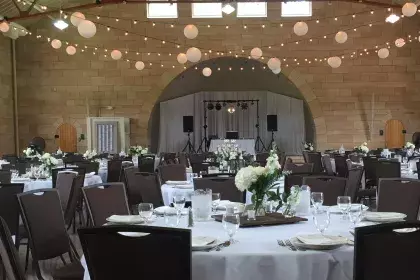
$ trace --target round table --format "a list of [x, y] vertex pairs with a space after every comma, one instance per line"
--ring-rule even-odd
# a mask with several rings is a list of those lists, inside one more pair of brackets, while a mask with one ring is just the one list
[[[41, 180], [32, 180], [28, 181], [14, 180], [12, 178], [11, 183], [24, 183], [24, 192], [40, 189], [48, 188], [52, 188], [52, 181], [51, 179]], [[98, 184], [102, 183], [101, 177], [98, 175], [94, 175], [89, 177], [85, 178], [84, 182], [84, 186], [86, 186]]]
[[[277, 239], [289, 239], [300, 233], [315, 233], [316, 229], [310, 217], [308, 221], [290, 225], [249, 228], [240, 228], [234, 239], [239, 242], [219, 251], [207, 252], [192, 252], [192, 280], [199, 280], [280, 280], [326, 280], [348, 280], [353, 279], [353, 257], [354, 253], [353, 246], [346, 245], [338, 249], [327, 251], [292, 251], [277, 244]], [[228, 240], [227, 235], [224, 231], [221, 223], [213, 221], [204, 223], [197, 222], [192, 229], [192, 236], [210, 236], [222, 241]], [[327, 234], [340, 235], [350, 238], [353, 238], [349, 232], [349, 222], [342, 220], [340, 215], [332, 215], [330, 228], [326, 232]], [[165, 226], [164, 218], [158, 218], [151, 226]], [[85, 268], [84, 280], [90, 279], [84, 257], [82, 257], [82, 263]], [[183, 217], [179, 226], [186, 229], [187, 217]]]

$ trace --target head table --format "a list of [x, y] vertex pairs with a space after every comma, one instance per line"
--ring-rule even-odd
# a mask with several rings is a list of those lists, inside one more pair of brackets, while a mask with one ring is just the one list
[[[310, 216], [307, 221], [296, 224], [264, 227], [240, 228], [234, 238], [237, 242], [219, 251], [206, 252], [202, 251], [196, 251], [192, 253], [192, 279], [197, 280], [278, 280], [353, 280], [353, 246], [346, 245], [338, 249], [327, 251], [292, 251], [277, 244], [277, 239], [289, 239], [301, 233], [315, 233], [316, 229]], [[228, 236], [224, 231], [221, 222], [209, 221], [211, 222], [197, 222], [192, 229], [192, 236], [210, 236], [222, 241], [228, 240]], [[325, 234], [341, 235], [349, 238], [353, 238], [349, 232], [349, 222], [341, 219], [341, 215], [331, 215], [331, 224]], [[150, 225], [155, 226], [165, 226], [163, 217], [158, 219]], [[82, 257], [82, 263], [85, 268], [84, 280], [90, 279], [84, 257]], [[184, 217], [179, 226], [186, 228], [188, 218]]]

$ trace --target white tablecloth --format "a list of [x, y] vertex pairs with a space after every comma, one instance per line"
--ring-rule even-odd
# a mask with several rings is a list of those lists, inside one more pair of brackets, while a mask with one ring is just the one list
[[[353, 246], [346, 246], [330, 251], [291, 251], [284, 247], [280, 247], [277, 243], [276, 239], [289, 239], [300, 233], [314, 233], [316, 230], [311, 218], [308, 222], [302, 222], [297, 224], [251, 228], [240, 228], [234, 239], [238, 242], [217, 252], [192, 252], [192, 280], [199, 280], [310, 280], [353, 280], [353, 259], [354, 253]], [[192, 236], [211, 236], [223, 241], [229, 239], [224, 231], [221, 223], [212, 221], [203, 223], [196, 223], [192, 230]], [[339, 215], [332, 215], [331, 225], [326, 234], [342, 235], [351, 238], [348, 221], [341, 220]], [[163, 217], [150, 225], [154, 226], [165, 226]], [[186, 227], [188, 218], [184, 217], [179, 226]], [[90, 280], [87, 268], [85, 274], [84, 280]], [[86, 268], [86, 262], [82, 256], [82, 265]]]
[[[255, 155], [255, 140], [253, 139], [239, 139], [235, 141], [235, 144], [237, 144], [241, 150], [252, 155]], [[209, 151], [212, 152], [216, 151], [218, 146], [221, 145], [223, 145], [225, 140], [217, 139], [212, 139], [210, 143]]]
[[[23, 182], [24, 184], [24, 192], [29, 191], [46, 188], [52, 188], [52, 182], [51, 178], [46, 180], [34, 180]], [[102, 182], [101, 177], [97, 175], [92, 176], [84, 179], [84, 186], [86, 186], [103, 183]], [[17, 181], [12, 179], [10, 183], [22, 183], [21, 181]]]

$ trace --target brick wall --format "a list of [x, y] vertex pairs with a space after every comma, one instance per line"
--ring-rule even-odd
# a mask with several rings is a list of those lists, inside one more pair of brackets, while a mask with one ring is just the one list
[[[314, 3], [314, 19], [319, 18], [320, 23], [308, 22], [310, 32], [304, 38], [315, 38], [310, 42], [280, 46], [284, 42], [300, 39], [291, 32], [296, 19], [280, 19], [280, 3], [269, 3], [268, 19], [237, 19], [231, 16], [223, 19], [191, 19], [190, 5], [179, 4], [179, 18], [174, 28], [158, 24], [165, 20], [156, 20], [156, 26], [152, 28], [152, 21], [145, 22], [145, 5], [125, 5], [111, 6], [84, 11], [88, 13], [121, 17], [120, 22], [102, 17], [99, 22], [165, 40], [194, 45], [208, 49], [230, 51], [241, 54], [241, 49], [264, 45], [274, 45], [271, 49], [263, 48], [265, 60], [272, 55], [281, 58], [287, 57], [288, 68], [283, 64], [282, 73], [301, 90], [311, 110], [316, 128], [316, 142], [319, 149], [338, 148], [342, 143], [348, 148], [367, 140], [371, 147], [384, 146], [384, 136], [379, 136], [379, 130], [384, 128], [388, 119], [401, 119], [407, 131], [407, 141], [411, 138], [412, 133], [420, 130], [420, 73], [420, 43], [416, 40], [399, 49], [391, 48], [391, 55], [382, 61], [373, 53], [352, 59], [345, 57], [340, 68], [333, 69], [325, 63], [314, 62], [313, 58], [321, 58], [368, 48], [388, 42], [393, 46], [395, 38], [418, 35], [419, 16], [404, 19], [393, 25], [384, 23], [385, 9], [378, 11], [376, 7], [345, 3]], [[142, 144], [148, 143], [148, 122], [153, 106], [167, 84], [185, 69], [176, 62], [176, 55], [181, 51], [186, 52], [186, 47], [177, 48], [169, 43], [164, 44], [135, 35], [125, 36], [123, 32], [112, 30], [108, 32], [98, 25], [98, 32], [93, 39], [83, 39], [72, 26], [63, 33], [56, 30], [48, 19], [44, 19], [31, 31], [44, 35], [42, 42], [31, 35], [18, 40], [18, 77], [21, 145], [34, 136], [39, 135], [45, 138], [50, 149], [55, 149], [53, 138], [57, 126], [62, 122], [71, 122], [77, 125], [79, 131], [85, 133], [87, 111], [92, 116], [122, 116], [131, 118], [131, 143]], [[135, 70], [133, 62], [113, 61], [99, 52], [93, 55], [92, 50], [81, 53], [84, 44], [102, 46], [110, 50], [117, 48], [123, 51], [127, 49], [138, 51], [140, 55], [133, 53], [124, 58], [143, 60], [147, 64], [151, 62], [153, 66], [141, 71]], [[61, 50], [54, 50], [44, 41], [47, 36], [79, 44], [78, 53], [69, 57], [65, 52], [65, 43]], [[351, 28], [371, 22], [380, 24], [348, 31], [349, 39], [345, 44], [339, 45], [333, 41], [333, 34], [344, 27]], [[199, 36], [193, 40], [187, 40], [183, 35], [183, 27], [189, 23], [214, 25], [210, 28], [199, 26]], [[358, 14], [353, 20], [351, 16], [334, 18], [341, 15], [366, 11], [375, 8], [375, 13]], [[372, 130], [372, 115], [371, 106], [372, 94], [376, 95]], [[122, 20], [123, 17], [139, 20], [137, 24]], [[105, 106], [113, 106], [114, 110], [100, 109]], [[300, 66], [293, 62], [293, 58], [297, 58]], [[263, 24], [267, 27], [251, 25], [256, 23]], [[326, 40], [321, 37], [325, 34], [330, 34]], [[148, 51], [161, 53], [148, 55]], [[305, 62], [305, 58], [311, 60], [311, 64]], [[229, 71], [225, 69], [224, 75], [229, 75]], [[85, 148], [82, 142], [78, 148]]]
[[13, 107], [12, 78], [11, 50], [11, 46], [10, 39], [0, 35], [0, 106], [0, 154], [9, 154], [14, 153], [14, 140]]

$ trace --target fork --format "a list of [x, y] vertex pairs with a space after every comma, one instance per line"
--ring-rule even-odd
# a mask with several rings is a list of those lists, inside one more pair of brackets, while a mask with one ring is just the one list
[[288, 239], [286, 239], [285, 242], [285, 244], [294, 249], [294, 251], [298, 250], [299, 251], [306, 251], [305, 249], [298, 247], [292, 244], [290, 240]]
[[278, 244], [283, 247], [287, 247], [289, 250], [293, 251], [297, 251], [297, 250], [293, 245], [291, 246], [287, 244], [288, 243], [283, 240], [277, 240]]

